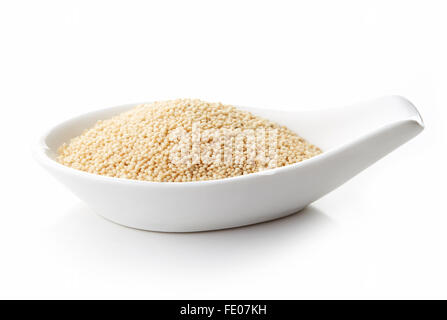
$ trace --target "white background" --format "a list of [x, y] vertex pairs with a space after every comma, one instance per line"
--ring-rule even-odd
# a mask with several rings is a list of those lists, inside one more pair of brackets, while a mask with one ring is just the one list
[[[447, 298], [447, 212], [446, 208], [447, 68], [447, 9], [445, 1], [1, 1], [0, 6], [1, 198], [0, 207], [0, 298], [254, 298]], [[135, 102], [187, 97], [255, 107], [316, 108], [346, 105], [389, 94], [404, 95], [417, 106], [426, 123], [426, 131], [338, 189], [296, 215], [269, 223], [224, 231], [189, 234], [169, 234], [138, 231], [118, 226], [97, 216], [34, 162], [31, 156], [31, 145], [38, 135], [57, 122], [94, 109]]]

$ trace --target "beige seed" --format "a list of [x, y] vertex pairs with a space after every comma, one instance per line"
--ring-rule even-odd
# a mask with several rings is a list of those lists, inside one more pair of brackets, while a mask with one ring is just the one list
[[[58, 161], [62, 164], [80, 170], [105, 176], [139, 180], [166, 182], [179, 182], [213, 180], [248, 174], [264, 170], [270, 165], [283, 166], [306, 160], [321, 153], [319, 148], [310, 144], [286, 127], [238, 109], [232, 106], [189, 99], [178, 99], [141, 105], [107, 120], [100, 120], [92, 127], [59, 148]], [[220, 144], [221, 151], [217, 151], [216, 158], [222, 161], [204, 163], [203, 156], [213, 139], [203, 136], [195, 155], [197, 162], [179, 164], [171, 162], [171, 156], [176, 153], [175, 148], [177, 142], [169, 141], [169, 134], [179, 128], [183, 128], [185, 132], [194, 135], [194, 130], [216, 129], [220, 133], [239, 132], [235, 130], [251, 130], [257, 133], [256, 129], [277, 130], [276, 153], [276, 163], [268, 158], [265, 164], [258, 160], [253, 161], [253, 146], [244, 145], [243, 148], [236, 148], [234, 136], [227, 140], [232, 142], [231, 146]], [[225, 161], [224, 155], [231, 154], [232, 162]], [[242, 141], [246, 144], [249, 139], [245, 137]], [[213, 149], [208, 155], [214, 155]]]

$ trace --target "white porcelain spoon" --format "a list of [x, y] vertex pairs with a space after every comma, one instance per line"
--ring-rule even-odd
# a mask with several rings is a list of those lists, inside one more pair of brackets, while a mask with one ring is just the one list
[[166, 182], [149, 182], [107, 177], [88, 173], [64, 166], [55, 161], [56, 152], [61, 144], [82, 133], [84, 129], [92, 127], [97, 120], [106, 119], [131, 108], [137, 104], [114, 107], [89, 113], [64, 122], [49, 130], [38, 142], [34, 149], [35, 158], [57, 179], [100, 215], [119, 224], [139, 229], [172, 232], [185, 232], [213, 230], [247, 225], [275, 219], [297, 212], [342, 184], [423, 130], [424, 124], [416, 108], [406, 99], [394, 95], [347, 107], [317, 110], [295, 111], [284, 111], [249, 108], [240, 108], [285, 125], [312, 143], [322, 148], [324, 152], [320, 155], [296, 164], [232, 178], [199, 182], [174, 183]]

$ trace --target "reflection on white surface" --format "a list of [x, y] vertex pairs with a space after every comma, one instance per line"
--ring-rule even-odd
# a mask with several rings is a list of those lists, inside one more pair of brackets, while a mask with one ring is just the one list
[[284, 218], [250, 226], [216, 231], [193, 233], [163, 233], [137, 230], [121, 226], [106, 220], [95, 214], [82, 203], [72, 208], [68, 214], [51, 229], [47, 235], [52, 237], [66, 250], [70, 250], [74, 256], [78, 255], [84, 257], [89, 254], [91, 259], [102, 260], [112, 267], [121, 264], [133, 264], [137, 268], [161, 269], [161, 271], [195, 268], [205, 269], [209, 267], [216, 268], [233, 268], [272, 259], [275, 255], [282, 252], [282, 248], [288, 241], [298, 243], [307, 240], [312, 233], [313, 238], [318, 233], [324, 231], [334, 225], [331, 219], [318, 209], [312, 206], [308, 207], [300, 212]]

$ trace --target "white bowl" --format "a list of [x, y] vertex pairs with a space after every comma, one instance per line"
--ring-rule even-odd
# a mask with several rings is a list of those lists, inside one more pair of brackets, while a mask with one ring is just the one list
[[137, 104], [109, 108], [89, 113], [64, 122], [51, 129], [39, 140], [34, 149], [35, 158], [55, 177], [95, 211], [107, 219], [123, 225], [139, 229], [172, 232], [186, 232], [212, 230], [248, 225], [278, 218], [297, 212], [342, 184], [423, 130], [423, 122], [416, 108], [406, 99], [396, 96], [390, 96], [348, 107], [319, 110], [285, 111], [245, 108], [255, 114], [287, 126], [312, 143], [322, 148], [324, 152], [320, 155], [302, 162], [257, 173], [225, 179], [199, 182], [149, 182], [107, 177], [84, 172], [61, 165], [55, 159], [57, 150], [61, 144], [82, 133], [84, 129], [92, 127], [97, 120], [106, 119], [131, 108]]

